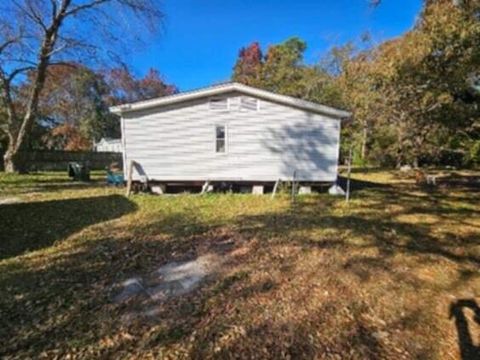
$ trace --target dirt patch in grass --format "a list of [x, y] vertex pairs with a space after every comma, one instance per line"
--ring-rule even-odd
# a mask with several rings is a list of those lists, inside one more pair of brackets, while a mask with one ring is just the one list
[[[480, 195], [461, 186], [433, 189], [419, 188], [409, 179], [392, 172], [353, 173], [362, 182], [355, 184], [351, 204], [324, 194], [301, 197], [293, 207], [287, 197], [270, 198], [239, 195], [178, 196], [165, 198], [139, 195], [117, 202], [115, 190], [100, 188], [39, 192], [31, 199], [28, 192], [21, 192], [23, 211], [5, 204], [10, 224], [2, 223], [0, 250], [4, 258], [0, 262], [0, 338], [0, 357], [147, 358], [311, 358], [344, 359], [386, 358], [392, 359], [473, 359], [479, 354], [480, 256]], [[113, 302], [120, 289], [113, 286], [133, 277], [147, 278], [154, 270], [173, 262], [180, 264], [212, 254], [222, 265], [190, 292], [158, 302]], [[123, 320], [130, 313], [152, 308], [154, 316]], [[22, 179], [9, 179], [11, 194], [17, 194], [23, 188]], [[59, 217], [66, 225], [65, 229], [55, 223]]]

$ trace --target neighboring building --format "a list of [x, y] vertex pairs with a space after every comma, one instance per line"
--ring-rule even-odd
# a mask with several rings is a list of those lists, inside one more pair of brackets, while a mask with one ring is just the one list
[[123, 152], [122, 141], [121, 139], [102, 138], [99, 142], [94, 145], [94, 148], [96, 152], [115, 152], [119, 153]]
[[[129, 164], [132, 159], [137, 163], [132, 179], [165, 182], [196, 182], [205, 181], [216, 182], [258, 183], [274, 182], [278, 179], [289, 180], [295, 171], [297, 180], [307, 182], [332, 182], [336, 181], [339, 151], [341, 120], [351, 116], [348, 112], [291, 97], [276, 94], [236, 83], [228, 83], [198, 90], [110, 108], [112, 112], [121, 116], [122, 142], [124, 150], [124, 164]], [[126, 165], [123, 172], [127, 178]]]

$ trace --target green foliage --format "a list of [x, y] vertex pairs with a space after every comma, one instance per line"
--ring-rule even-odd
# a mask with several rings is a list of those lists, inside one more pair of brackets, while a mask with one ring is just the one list
[[[448, 2], [438, 2], [426, 7], [416, 27], [401, 38], [386, 42], [371, 50], [369, 56], [357, 56], [350, 61], [343, 75], [351, 91], [347, 92], [358, 127], [368, 126], [370, 139], [365, 142], [370, 153], [364, 155], [372, 161], [378, 160], [378, 153], [383, 153], [393, 160], [392, 165], [400, 165], [404, 163], [417, 164], [423, 159], [435, 163], [441, 162], [444, 153], [458, 150], [445, 147], [460, 132], [468, 138], [476, 135], [469, 130], [480, 115], [478, 107], [479, 95], [477, 89], [471, 84], [478, 71], [480, 40], [480, 22], [470, 14]], [[386, 135], [392, 142], [389, 147], [382, 139]]]
[[354, 149], [353, 153], [352, 154], [352, 165], [355, 166], [363, 168], [369, 165], [366, 159], [362, 158], [360, 149]]
[[254, 42], [250, 46], [241, 49], [233, 71], [232, 80], [278, 93], [318, 102], [333, 106], [342, 107], [343, 103], [342, 94], [333, 77], [322, 65], [310, 66], [304, 63], [304, 53], [308, 45], [301, 39], [295, 37], [289, 39], [282, 43], [270, 46], [264, 55], [258, 43]]
[[477, 167], [480, 166], [480, 140], [474, 140], [470, 145], [466, 160], [468, 163], [472, 165]]
[[298, 38], [291, 38], [281, 44], [272, 46], [268, 49], [262, 69], [262, 77], [264, 87], [274, 92], [281, 93], [287, 95], [299, 97], [305, 96], [304, 78], [306, 75], [303, 65], [303, 54], [306, 49], [306, 43]]

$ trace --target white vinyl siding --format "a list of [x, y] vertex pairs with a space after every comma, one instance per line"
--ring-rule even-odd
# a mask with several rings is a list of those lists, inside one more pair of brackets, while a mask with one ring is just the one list
[[[340, 128], [340, 120], [323, 115], [259, 99], [255, 99], [260, 102], [258, 111], [241, 111], [238, 105], [226, 111], [211, 111], [211, 99], [204, 98], [158, 108], [124, 114], [125, 164], [132, 160], [137, 161], [150, 180], [169, 181], [173, 180], [182, 181], [228, 180], [235, 181], [275, 181], [279, 178], [290, 179], [295, 170], [299, 179], [305, 181], [335, 181], [337, 174], [338, 151]], [[225, 153], [220, 156], [216, 151], [216, 125], [225, 125]], [[227, 103], [241, 104], [241, 94], [233, 94], [223, 97], [228, 98]], [[138, 173], [133, 178], [138, 179]]]

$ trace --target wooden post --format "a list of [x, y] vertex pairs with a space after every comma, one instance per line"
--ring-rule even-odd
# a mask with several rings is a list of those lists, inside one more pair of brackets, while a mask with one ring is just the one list
[[347, 186], [346, 193], [346, 201], [348, 204], [350, 197], [350, 182], [351, 172], [352, 154], [352, 146], [349, 151], [348, 167], [347, 174], [347, 183], [346, 188]]
[[205, 194], [208, 190], [208, 188], [210, 184], [209, 180], [207, 180], [202, 187], [201, 194]]
[[278, 179], [275, 183], [272, 194], [271, 198], [273, 199], [275, 196], [278, 190], [279, 185], [281, 181], [281, 179]]
[[296, 171], [293, 172], [292, 183], [292, 203], [295, 203], [296, 189]]
[[131, 193], [132, 183], [133, 172], [133, 168], [135, 163], [132, 159], [129, 164], [128, 172], [127, 185], [126, 196], [129, 197]]

